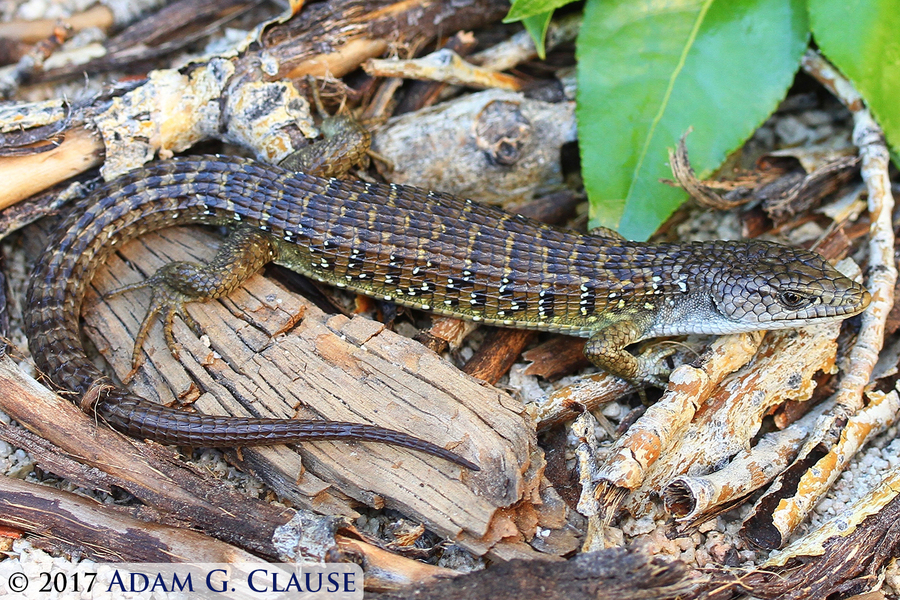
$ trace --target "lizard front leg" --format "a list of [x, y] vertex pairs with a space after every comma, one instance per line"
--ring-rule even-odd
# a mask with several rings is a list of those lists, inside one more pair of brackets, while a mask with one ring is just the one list
[[640, 388], [643, 383], [665, 388], [665, 378], [669, 372], [669, 368], [662, 360], [674, 352], [673, 348], [651, 349], [642, 353], [636, 357], [624, 348], [629, 345], [643, 339], [646, 328], [642, 326], [639, 320], [627, 318], [616, 321], [592, 334], [584, 348], [584, 354], [592, 363], [615, 375], [624, 379]]

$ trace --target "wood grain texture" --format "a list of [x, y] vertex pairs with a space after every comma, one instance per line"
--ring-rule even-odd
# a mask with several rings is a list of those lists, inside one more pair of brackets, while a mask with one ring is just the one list
[[84, 553], [93, 560], [115, 562], [209, 562], [222, 563], [259, 561], [255, 556], [236, 547], [194, 531], [138, 520], [115, 508], [70, 492], [6, 477], [0, 477], [0, 522], [23, 529], [35, 536], [31, 541], [38, 546], [71, 552]]
[[[72, 403], [51, 392], [23, 373], [8, 356], [0, 359], [0, 395], [3, 399], [3, 410], [18, 422], [27, 426], [31, 433], [7, 426], [0, 427], [0, 438], [27, 451], [42, 468], [87, 488], [110, 492], [119, 487], [140, 499], [146, 506], [128, 508], [129, 516], [144, 521], [195, 529], [265, 557], [277, 558], [271, 539], [275, 529], [290, 520], [294, 511], [265, 503], [241, 493], [181, 459], [172, 449], [129, 438], [97, 422], [93, 417], [82, 412]], [[137, 559], [138, 555], [129, 555], [130, 550], [122, 549], [123, 557]]]
[[[167, 351], [160, 326], [155, 326], [145, 347], [148, 359], [130, 387], [146, 398], [169, 404], [187, 400], [204, 413], [341, 420], [371, 423], [414, 434], [452, 449], [465, 446], [483, 469], [477, 474], [443, 461], [379, 444], [330, 442], [242, 450], [242, 463], [292, 502], [322, 511], [321, 494], [345, 495], [370, 506], [394, 508], [425, 523], [429, 528], [483, 554], [494, 542], [479, 541], [491, 531], [497, 510], [513, 505], [536, 488], [536, 475], [528, 469], [536, 448], [534, 431], [516, 400], [467, 376], [420, 345], [362, 317], [327, 316], [310, 303], [261, 276], [256, 276], [241, 290], [221, 301], [187, 307], [211, 340], [208, 347], [178, 320], [174, 331], [181, 348], [181, 366]], [[215, 242], [205, 231], [172, 229], [145, 236], [123, 247], [95, 277], [94, 286], [104, 291], [142, 279], [170, 260], [208, 259]], [[120, 377], [129, 371], [132, 342], [150, 295], [142, 290], [101, 303], [93, 290], [86, 299], [86, 331]]]

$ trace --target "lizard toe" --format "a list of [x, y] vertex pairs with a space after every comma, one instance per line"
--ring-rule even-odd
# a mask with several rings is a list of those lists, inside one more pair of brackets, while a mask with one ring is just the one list
[[677, 348], [670, 344], [654, 344], [641, 353], [637, 358], [639, 375], [637, 379], [642, 383], [660, 388], [666, 388], [668, 381], [668, 377], [672, 370], [672, 366], [667, 359], [675, 353]]

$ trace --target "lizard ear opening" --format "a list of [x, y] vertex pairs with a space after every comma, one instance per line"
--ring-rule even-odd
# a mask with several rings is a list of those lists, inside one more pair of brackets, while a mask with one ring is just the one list
[[712, 302], [716, 310], [723, 316], [731, 321], [748, 322], [756, 322], [760, 321], [761, 307], [774, 303], [771, 297], [773, 290], [759, 289], [751, 282], [744, 282], [743, 286], [736, 285], [732, 279], [724, 279], [716, 283], [712, 296]]
[[727, 300], [726, 301], [727, 296], [723, 292], [722, 287], [717, 285], [712, 291], [711, 298], [713, 306], [718, 313], [730, 320], [739, 318], [739, 315], [735, 314], [739, 307], [734, 304], [735, 297]]

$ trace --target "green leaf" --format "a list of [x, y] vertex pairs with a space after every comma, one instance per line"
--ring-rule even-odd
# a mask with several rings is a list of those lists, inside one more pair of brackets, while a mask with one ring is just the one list
[[557, 8], [573, 2], [575, 0], [513, 0], [510, 10], [503, 21], [507, 23], [519, 21], [531, 16], [540, 15], [547, 12], [551, 12]]
[[523, 19], [523, 25], [532, 38], [539, 57], [542, 60], [546, 58], [545, 38], [554, 11], [550, 10], [545, 13], [534, 15]]
[[809, 38], [804, 0], [587, 0], [584, 20], [578, 40], [578, 104], [579, 142], [585, 183], [591, 203], [591, 226], [611, 226], [630, 239], [646, 239], [686, 198], [684, 191], [661, 184], [658, 179], [671, 177], [667, 152], [691, 126], [694, 131], [687, 139], [692, 164], [700, 177], [707, 176], [772, 113], [791, 83]]
[[900, 104], [897, 97], [900, 87], [900, 2], [892, 0], [808, 0], [812, 33], [821, 51], [843, 74], [849, 78], [860, 93], [883, 129], [887, 139], [895, 154], [900, 152]]

